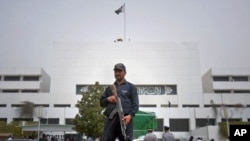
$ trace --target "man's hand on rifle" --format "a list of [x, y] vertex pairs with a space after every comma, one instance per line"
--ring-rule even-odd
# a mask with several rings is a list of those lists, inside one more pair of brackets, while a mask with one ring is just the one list
[[126, 115], [128, 116], [124, 116], [122, 120], [124, 121], [127, 126], [130, 122], [132, 117], [130, 116], [132, 115]]
[[106, 99], [111, 103], [116, 103], [117, 102], [117, 98], [113, 95], [114, 96], [110, 96]]

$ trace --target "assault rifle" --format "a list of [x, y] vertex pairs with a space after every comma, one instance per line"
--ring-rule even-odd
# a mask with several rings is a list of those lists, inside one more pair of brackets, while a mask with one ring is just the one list
[[117, 94], [116, 87], [115, 85], [111, 85], [110, 87], [113, 94], [117, 99], [116, 107], [112, 112], [109, 117], [113, 117], [116, 112], [118, 112], [119, 118], [121, 128], [122, 136], [123, 134], [125, 141], [127, 137], [126, 135], [126, 131], [125, 133], [126, 129], [126, 125], [124, 119], [123, 121], [124, 115], [123, 110], [121, 102], [121, 100]]

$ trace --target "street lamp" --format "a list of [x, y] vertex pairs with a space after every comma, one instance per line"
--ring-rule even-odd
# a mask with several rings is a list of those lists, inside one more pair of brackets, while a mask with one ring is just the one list
[[40, 133], [40, 121], [42, 117], [46, 116], [47, 112], [45, 108], [42, 106], [38, 106], [37, 108], [36, 106], [35, 113], [35, 114], [38, 119], [38, 139], [39, 141]]

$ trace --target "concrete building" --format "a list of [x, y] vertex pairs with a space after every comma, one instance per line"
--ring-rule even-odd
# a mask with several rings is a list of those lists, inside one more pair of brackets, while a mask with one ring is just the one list
[[[43, 106], [46, 110], [42, 122], [47, 123], [64, 125], [65, 124], [72, 124], [72, 120], [78, 111], [75, 107], [76, 101], [81, 99], [81, 90], [89, 85], [93, 85], [97, 81], [104, 86], [114, 82], [113, 71], [114, 64], [121, 62], [125, 64], [127, 68], [127, 72], [126, 79], [136, 85], [138, 89], [141, 111], [155, 112], [158, 122], [157, 136], [161, 137], [163, 125], [168, 125], [177, 138], [188, 138], [192, 130], [209, 125], [217, 125], [218, 122], [225, 120], [222, 114], [221, 109], [218, 105], [227, 104], [230, 116], [226, 119], [248, 121], [250, 117], [249, 101], [250, 95], [250, 83], [249, 79], [250, 73], [250, 69], [212, 69], [202, 76], [200, 73], [200, 67], [198, 43], [131, 43], [80, 43], [56, 42], [51, 50], [47, 68], [0, 68], [0, 120], [8, 122], [15, 120], [29, 120], [38, 121], [37, 117], [30, 119], [20, 119], [16, 111], [23, 101], [30, 101], [34, 102], [36, 106]], [[229, 80], [227, 81], [216, 81], [218, 80]], [[213, 105], [217, 105], [215, 109]]]

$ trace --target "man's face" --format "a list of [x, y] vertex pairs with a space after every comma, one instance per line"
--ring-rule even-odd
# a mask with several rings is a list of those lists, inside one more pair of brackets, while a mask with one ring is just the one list
[[119, 80], [123, 80], [126, 74], [126, 72], [122, 70], [114, 70], [114, 73], [115, 79], [119, 81]]

